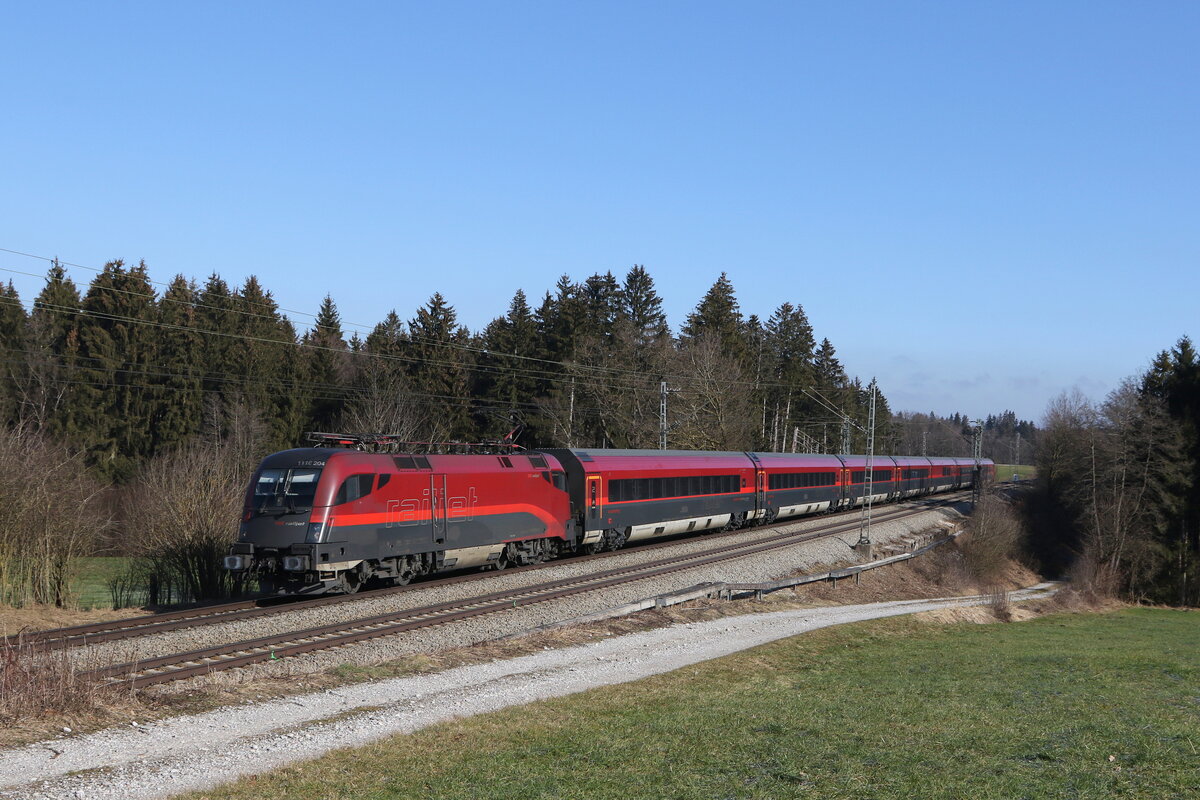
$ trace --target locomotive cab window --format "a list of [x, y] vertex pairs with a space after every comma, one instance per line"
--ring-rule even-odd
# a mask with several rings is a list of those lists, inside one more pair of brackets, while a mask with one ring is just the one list
[[255, 485], [253, 505], [257, 513], [292, 513], [311, 510], [321, 469], [263, 469]]
[[339, 488], [333, 504], [339, 505], [357, 500], [371, 492], [375, 478], [375, 474], [361, 474], [351, 476], [345, 480]]

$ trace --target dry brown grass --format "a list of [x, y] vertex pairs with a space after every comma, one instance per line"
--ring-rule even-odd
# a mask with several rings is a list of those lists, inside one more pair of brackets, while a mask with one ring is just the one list
[[98, 717], [110, 717], [114, 709], [128, 706], [128, 692], [121, 692], [86, 679], [82, 672], [99, 665], [74, 658], [62, 649], [40, 650], [19, 639], [0, 644], [0, 724], [0, 743], [7, 744], [14, 738], [13, 731], [33, 724], [33, 729], [43, 732], [50, 727], [75, 729], [71, 722], [79, 720], [89, 721]]
[[0, 605], [0, 637], [18, 634], [23, 631], [37, 631], [106, 621], [144, 615], [152, 613], [141, 609], [96, 609], [84, 610], [72, 608], [62, 608], [51, 605], [39, 604], [33, 604], [18, 608]]

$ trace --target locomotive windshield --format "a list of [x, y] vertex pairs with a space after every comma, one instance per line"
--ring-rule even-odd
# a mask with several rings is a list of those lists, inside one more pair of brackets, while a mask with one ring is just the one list
[[253, 501], [253, 509], [256, 514], [272, 514], [306, 512], [311, 511], [321, 469], [264, 469], [260, 474], [256, 483]]

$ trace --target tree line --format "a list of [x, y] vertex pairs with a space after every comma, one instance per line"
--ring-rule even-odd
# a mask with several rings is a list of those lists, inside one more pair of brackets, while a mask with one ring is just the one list
[[[852, 420], [852, 447], [862, 448], [868, 388], [848, 376], [828, 338], [818, 342], [802, 306], [785, 301], [765, 320], [743, 315], [730, 280], [722, 274], [673, 336], [649, 272], [635, 265], [620, 282], [610, 271], [576, 282], [564, 275], [535, 308], [519, 289], [503, 314], [475, 333], [459, 323], [453, 305], [436, 293], [406, 321], [394, 310], [365, 335], [345, 331], [333, 297], [325, 296], [311, 327], [300, 333], [254, 276], [235, 289], [215, 273], [202, 284], [178, 275], [159, 294], [144, 265], [111, 261], [82, 293], [60, 264], [53, 264], [28, 314], [11, 283], [0, 291], [0, 339], [6, 376], [0, 391], [0, 412], [7, 423], [80, 447], [99, 476], [122, 484], [131, 479], [145, 461], [192, 441], [208, 421], [237, 409], [261, 420], [265, 449], [294, 446], [305, 429], [387, 431], [425, 442], [475, 441], [503, 435], [517, 419], [525, 425], [521, 443], [527, 446], [650, 447], [658, 446], [660, 384], [668, 382], [670, 445], [682, 448], [788, 450], [802, 442], [838, 452], [843, 442], [828, 431], [845, 415]], [[877, 400], [879, 428], [886, 431], [892, 417], [882, 393]]]
[[1183, 336], [1172, 349], [1160, 351], [1147, 371], [1126, 380], [1101, 402], [1092, 402], [1076, 390], [1057, 397], [1048, 410], [1037, 455], [1038, 491], [1033, 503], [1034, 535], [1030, 538], [1044, 562], [1073, 573], [1080, 582], [1106, 593], [1181, 605], [1200, 605], [1200, 360], [1190, 339]]

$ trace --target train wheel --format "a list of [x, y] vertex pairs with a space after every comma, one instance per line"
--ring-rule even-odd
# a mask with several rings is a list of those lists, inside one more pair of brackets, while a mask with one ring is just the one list
[[509, 549], [507, 545], [501, 551], [496, 561], [484, 568], [485, 570], [490, 568], [496, 571], [504, 570], [509, 564]]
[[344, 571], [340, 577], [339, 587], [344, 594], [353, 594], [358, 592], [362, 587], [364, 583], [362, 571], [358, 567]]
[[621, 548], [625, 544], [626, 538], [626, 533], [622, 530], [615, 529], [605, 530], [603, 542], [605, 550], [611, 551], [615, 551]]

